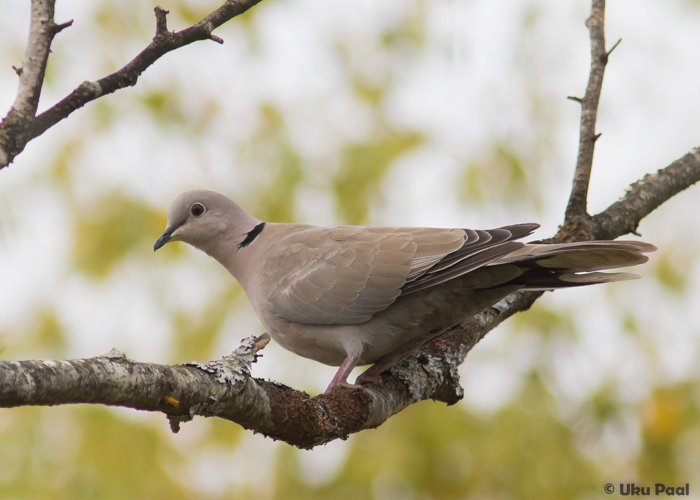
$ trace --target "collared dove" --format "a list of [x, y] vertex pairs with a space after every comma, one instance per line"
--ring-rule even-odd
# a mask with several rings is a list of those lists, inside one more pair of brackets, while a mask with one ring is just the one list
[[251, 216], [232, 200], [214, 191], [200, 190], [183, 192], [171, 202], [166, 230], [154, 244], [154, 251], [171, 241], [184, 241], [213, 257], [240, 283], [264, 327], [281, 346], [297, 354], [339, 368], [325, 393], [348, 384], [346, 379], [356, 365], [375, 364], [357, 378], [356, 385], [378, 381], [380, 374], [417, 348], [459, 322], [476, 315], [517, 290], [548, 290], [639, 278], [630, 273], [601, 273], [596, 271], [641, 264], [649, 259], [642, 254], [656, 250], [653, 245], [636, 241], [590, 241], [558, 244], [524, 243], [517, 240], [530, 235], [539, 225], [530, 222], [488, 230], [345, 226], [331, 227], [263, 222]]

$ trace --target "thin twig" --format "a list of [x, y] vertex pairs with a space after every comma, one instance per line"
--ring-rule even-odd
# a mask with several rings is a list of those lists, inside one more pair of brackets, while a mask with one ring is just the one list
[[13, 67], [19, 78], [18, 89], [15, 101], [6, 116], [0, 124], [0, 169], [15, 158], [12, 152], [18, 141], [22, 142], [28, 128], [34, 119], [38, 107], [51, 45], [54, 36], [59, 32], [72, 24], [72, 21], [58, 25], [54, 23], [54, 10], [55, 0], [31, 0], [30, 29], [22, 66], [18, 68]]
[[589, 29], [591, 45], [591, 68], [586, 92], [583, 98], [568, 98], [580, 102], [582, 108], [581, 113], [579, 149], [571, 194], [565, 214], [565, 222], [569, 222], [576, 218], [587, 218], [587, 196], [592, 166], [595, 142], [599, 136], [595, 131], [597, 112], [602, 85], [603, 77], [609, 54], [605, 48], [604, 18], [605, 14], [605, 0], [592, 0], [592, 12], [586, 23]]
[[54, 27], [54, 6], [55, 0], [32, 0], [31, 5], [30, 30], [16, 97], [10, 113], [23, 117], [34, 117], [37, 110], [44, 78], [51, 42], [55, 33]]
[[164, 9], [158, 4], [154, 9], [155, 14], [156, 18], [156, 37], [160, 36], [164, 36], [168, 34], [167, 21], [167, 14], [169, 14], [169, 11]]
[[73, 20], [71, 20], [64, 23], [58, 24], [53, 24], [53, 27], [52, 27], [54, 35], [59, 33], [73, 24]]
[[609, 58], [609, 57], [612, 53], [619, 45], [622, 41], [621, 37], [613, 46], [610, 50], [607, 51], [606, 57]]
[[613, 239], [625, 234], [635, 234], [640, 221], [667, 200], [696, 183], [700, 181], [700, 148], [695, 148], [688, 153], [665, 168], [655, 173], [646, 175], [640, 180], [630, 186], [623, 197], [605, 210], [592, 218], [595, 239]]

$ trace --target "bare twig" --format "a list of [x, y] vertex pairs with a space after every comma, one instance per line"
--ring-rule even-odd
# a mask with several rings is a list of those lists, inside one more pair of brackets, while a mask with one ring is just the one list
[[10, 112], [22, 118], [27, 117], [34, 117], [37, 110], [53, 35], [57, 32], [54, 28], [54, 6], [55, 0], [32, 0], [31, 5], [30, 30], [17, 92], [16, 98]]
[[636, 230], [641, 220], [664, 202], [690, 186], [700, 181], [700, 148], [695, 148], [688, 153], [665, 168], [655, 173], [645, 175], [644, 178], [632, 184], [623, 197], [604, 211], [593, 217], [594, 239], [613, 239], [622, 235], [631, 233], [636, 235]]
[[565, 214], [565, 223], [571, 222], [577, 218], [588, 218], [587, 209], [587, 196], [592, 166], [595, 142], [601, 136], [595, 130], [599, 100], [602, 87], [603, 77], [609, 54], [616, 47], [619, 42], [607, 53], [605, 47], [604, 19], [605, 15], [605, 0], [592, 0], [592, 13], [586, 23], [589, 29], [591, 44], [591, 68], [586, 92], [583, 98], [571, 97], [567, 98], [580, 103], [582, 108], [581, 115], [579, 149], [571, 194]]
[[169, 14], [169, 11], [164, 9], [158, 4], [154, 9], [155, 14], [156, 18], [156, 37], [163, 36], [168, 34], [167, 21], [167, 14]]
[[59, 33], [73, 24], [73, 20], [71, 20], [64, 23], [58, 24], [53, 24], [53, 31], [54, 35]]
[[18, 89], [15, 101], [0, 125], [0, 169], [10, 162], [14, 156], [11, 152], [18, 140], [21, 142], [26, 134], [27, 127], [33, 120], [37, 111], [45, 74], [46, 66], [53, 37], [59, 32], [72, 24], [72, 21], [57, 26], [54, 22], [54, 8], [55, 0], [32, 0], [31, 4], [30, 25], [29, 35], [22, 66], [18, 68], [13, 67], [19, 78]]
[[[227, 0], [222, 6], [194, 25], [179, 32], [168, 32], [165, 16], [168, 12], [159, 7], [155, 9], [157, 22], [156, 35], [150, 44], [128, 64], [116, 72], [94, 82], [85, 81], [65, 98], [49, 109], [34, 118], [36, 104], [31, 114], [20, 114], [21, 120], [9, 120], [10, 114], [0, 125], [0, 169], [8, 165], [24, 148], [29, 141], [35, 138], [89, 102], [123, 88], [135, 85], [139, 77], [145, 70], [166, 53], [200, 40], [212, 40], [218, 43], [223, 43], [222, 39], [212, 34], [212, 31], [231, 19], [241, 14], [260, 2], [262, 0]], [[52, 28], [48, 30], [53, 35], [66, 25], [53, 25], [51, 20]], [[53, 0], [34, 0], [38, 4], [51, 3], [51, 17], [53, 13]], [[43, 82], [43, 70], [46, 60], [44, 59], [41, 74], [33, 77], [32, 82], [38, 79]], [[20, 80], [27, 71], [27, 57]], [[45, 57], [48, 57], [48, 45]], [[38, 105], [38, 93], [36, 99]]]

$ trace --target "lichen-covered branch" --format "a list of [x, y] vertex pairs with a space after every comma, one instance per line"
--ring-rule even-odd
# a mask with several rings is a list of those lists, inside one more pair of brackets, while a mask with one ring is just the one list
[[[40, 14], [41, 18], [35, 26], [40, 33], [36, 37], [41, 40], [46, 50], [37, 55], [31, 52], [33, 38], [31, 33], [24, 65], [20, 77], [20, 91], [18, 95], [18, 101], [23, 90], [22, 79], [27, 69], [31, 68], [31, 77], [24, 78], [38, 85], [36, 93], [24, 92], [32, 95], [33, 111], [27, 115], [26, 110], [21, 113], [10, 113], [0, 124], [0, 169], [8, 165], [24, 148], [26, 144], [89, 102], [123, 88], [135, 85], [139, 77], [145, 70], [166, 53], [200, 40], [212, 40], [223, 44], [222, 39], [212, 34], [213, 30], [259, 3], [262, 0], [228, 0], [219, 8], [194, 25], [179, 32], [171, 32], [167, 31], [166, 16], [167, 12], [159, 6], [155, 7], [156, 17], [156, 35], [148, 46], [130, 62], [118, 71], [97, 81], [86, 81], [82, 83], [66, 97], [46, 111], [35, 117], [44, 71], [52, 37], [67, 25], [54, 25], [53, 20], [53, 5], [55, 0], [33, 0], [32, 5], [32, 20], [34, 17], [34, 4], [46, 7]], [[27, 64], [29, 58], [38, 64], [41, 55], [43, 62], [36, 70], [34, 64]], [[31, 28], [35, 29], [34, 19]], [[44, 21], [49, 16], [50, 21]]]
[[453, 335], [450, 341], [433, 343], [422, 352], [411, 356], [384, 376], [381, 383], [354, 390], [337, 390], [330, 394], [313, 397], [280, 384], [253, 378], [250, 374], [251, 364], [255, 362], [259, 352], [269, 341], [269, 336], [245, 339], [235, 352], [221, 360], [203, 364], [192, 362], [181, 365], [163, 365], [134, 362], [115, 349], [102, 356], [73, 360], [0, 361], [0, 407], [86, 403], [123, 406], [141, 410], [162, 412], [168, 416], [173, 431], [178, 432], [181, 423], [191, 420], [195, 415], [225, 418], [260, 433], [302, 448], [311, 448], [338, 438], [345, 439], [349, 434], [381, 425], [385, 420], [414, 402], [429, 398], [442, 399], [441, 394], [451, 403], [458, 401], [462, 394], [455, 396], [455, 388], [459, 388], [457, 368], [470, 348], [491, 328], [493, 322], [505, 319], [504, 308], [514, 300], [519, 300], [515, 296], [475, 318], [461, 335], [470, 336], [471, 343], [454, 347], [450, 344], [462, 338]]
[[104, 355], [86, 359], [62, 360], [0, 361], [0, 407], [86, 403], [123, 406], [141, 410], [164, 412], [169, 417], [172, 429], [177, 432], [181, 423], [192, 419], [195, 415], [220, 417], [236, 422], [244, 427], [303, 448], [309, 448], [347, 435], [366, 427], [378, 425], [396, 411], [410, 403], [405, 387], [399, 384], [401, 390], [391, 391], [391, 385], [368, 391], [353, 391], [314, 398], [286, 386], [250, 377], [250, 368], [258, 353], [270, 340], [266, 333], [263, 337], [245, 339], [235, 352], [221, 360], [202, 364], [193, 362], [182, 365], [163, 365], [134, 362], [115, 349]]
[[565, 223], [577, 218], [587, 218], [587, 196], [592, 166], [595, 143], [599, 136], [595, 130], [598, 106], [601, 92], [604, 73], [610, 52], [606, 52], [604, 27], [605, 11], [605, 0], [592, 0], [592, 13], [585, 24], [589, 29], [591, 45], [591, 67], [586, 91], [583, 98], [569, 98], [581, 103], [581, 114], [579, 148], [573, 184], [567, 208], [565, 214]]

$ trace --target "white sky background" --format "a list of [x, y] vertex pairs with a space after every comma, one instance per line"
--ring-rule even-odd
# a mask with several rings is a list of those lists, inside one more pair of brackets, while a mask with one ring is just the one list
[[[89, 137], [90, 146], [79, 156], [74, 190], [85, 207], [118, 187], [162, 208], [180, 191], [196, 187], [216, 188], [245, 204], [255, 177], [237, 148], [256, 131], [258, 105], [268, 101], [283, 111], [292, 143], [320, 176], [307, 178], [299, 202], [299, 222], [334, 224], [332, 194], [323, 190], [338, 165], [333, 153], [337, 145], [371, 135], [369, 111], [354, 98], [333, 44], [344, 41], [363, 76], [380, 81], [392, 69], [391, 91], [384, 105], [394, 127], [421, 130], [429, 141], [394, 164], [371, 215], [373, 224], [485, 227], [534, 220], [543, 224], [539, 237], [551, 236], [562, 219], [577, 151], [579, 107], [565, 96], [583, 94], [589, 69], [588, 1], [521, 0], [506, 2], [436, 0], [425, 3], [426, 43], [417, 56], [389, 58], [375, 46], [376, 34], [397, 23], [415, 3], [402, 0], [331, 2], [316, 0], [275, 1], [257, 7], [258, 52], [252, 54], [240, 25], [225, 26], [216, 33], [227, 41], [223, 46], [202, 42], [167, 55], [146, 71], [137, 87], [106, 97], [120, 112], [113, 126], [97, 133], [87, 105], [28, 146], [11, 167], [0, 172], [0, 330], [11, 345], [43, 306], [55, 305], [70, 337], [69, 356], [92, 356], [116, 347], [139, 361], [168, 362], [172, 332], [162, 301], [153, 297], [165, 290], [167, 306], [199, 310], [232, 278], [199, 251], [169, 265], [153, 253], [120, 266], [106, 282], [98, 283], [68, 272], [72, 240], [68, 207], [56, 187], [41, 177], [64, 142], [79, 133]], [[612, 376], [623, 400], [638, 401], [656, 384], [697, 376], [700, 289], [698, 264], [700, 207], [697, 186], [662, 207], [639, 226], [644, 239], [673, 254], [690, 282], [685, 296], [666, 291], [651, 279], [613, 286], [548, 294], [541, 303], [573, 311], [579, 333], [570, 345], [563, 340], [552, 368], [552, 388], [565, 401], [580, 401]], [[606, 72], [597, 130], [604, 134], [597, 144], [589, 198], [590, 212], [599, 212], [618, 198], [629, 183], [668, 164], [700, 143], [700, 71], [696, 62], [700, 41], [700, 8], [686, 0], [619, 0], [608, 3], [607, 46], [622, 38]], [[456, 187], [464, 164], [485, 156], [497, 138], [526, 145], [533, 141], [530, 105], [534, 87], [552, 124], [551, 149], [542, 158], [542, 207], [460, 203]], [[133, 3], [145, 28], [143, 38], [116, 42], [89, 24], [93, 2], [58, 0], [57, 21], [75, 18], [74, 26], [58, 35], [53, 47], [54, 79], [41, 100], [42, 111], [86, 79], [97, 79], [127, 62], [150, 40], [154, 24], [150, 6]], [[467, 406], [490, 411], [503, 405], [517, 388], [522, 374], [542, 355], [534, 337], [505, 326], [489, 335], [462, 366]], [[222, 110], [210, 135], [186, 141], [178, 128], [154, 124], [135, 99], [141, 89], [165, 88], [172, 85], [185, 90], [185, 110], [197, 117], [204, 98], [215, 99]], [[0, 109], [10, 108], [17, 84], [10, 66], [20, 64], [28, 21], [26, 2], [0, 1]], [[254, 373], [313, 391], [322, 391], [334, 371], [270, 345]], [[262, 330], [244, 302], [231, 316], [221, 342], [221, 355], [235, 347], [239, 339]], [[619, 328], [620, 309], [637, 315], [652, 349], [643, 353]], [[305, 454], [310, 469], [343, 454], [342, 445]], [[525, 30], [522, 17], [535, 11], [533, 27]], [[51, 357], [51, 353], [26, 351], [25, 357]], [[182, 29], [182, 23], [173, 18], [169, 29]], [[651, 277], [651, 265], [636, 271]]]

